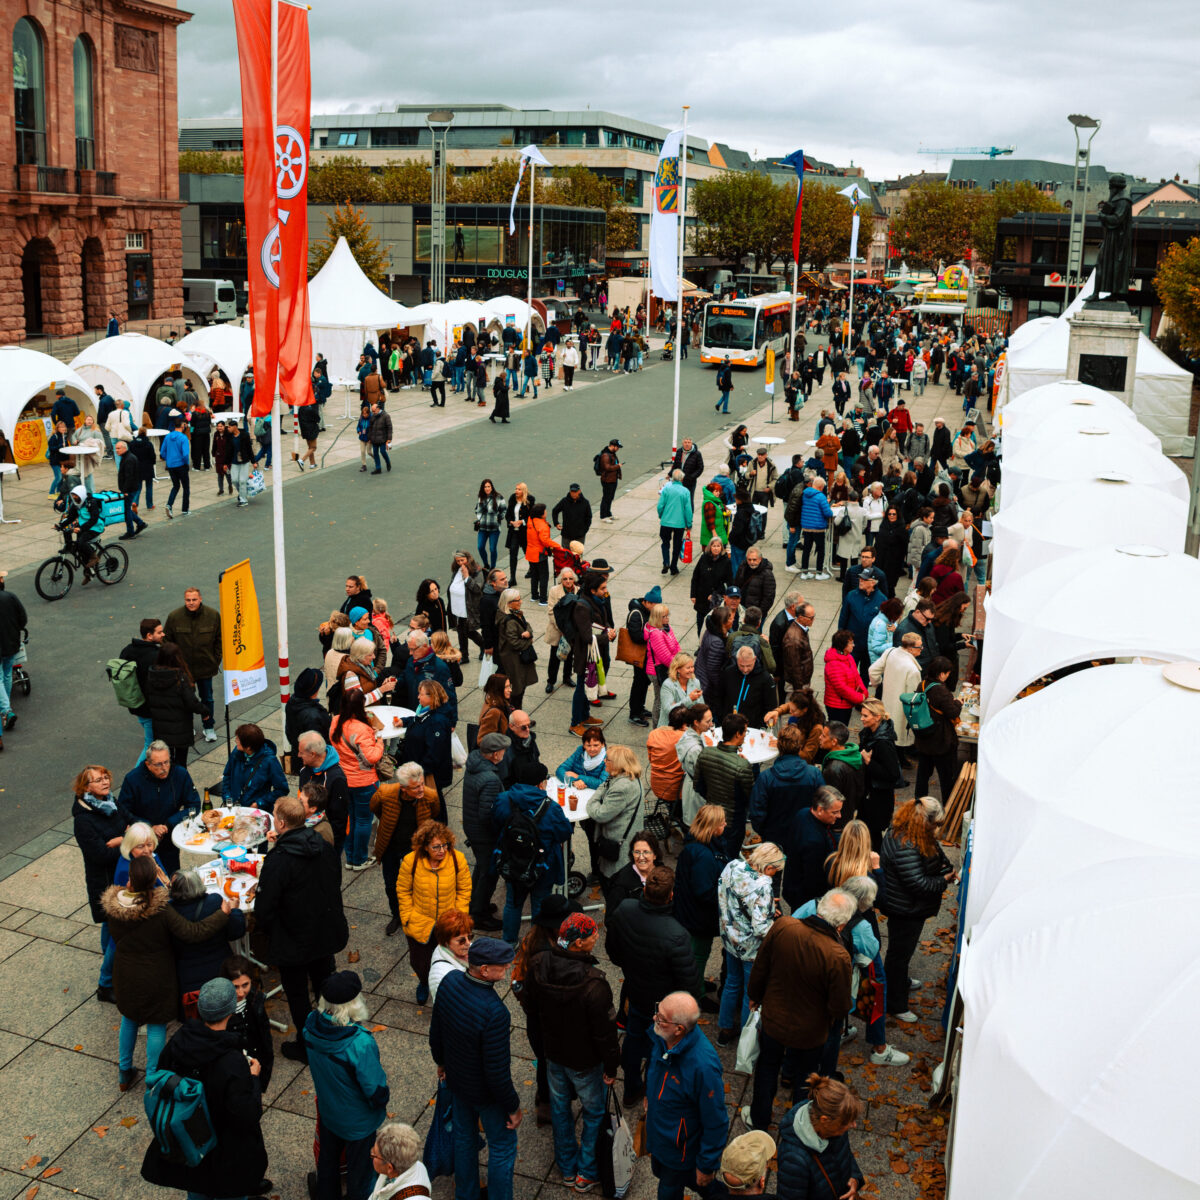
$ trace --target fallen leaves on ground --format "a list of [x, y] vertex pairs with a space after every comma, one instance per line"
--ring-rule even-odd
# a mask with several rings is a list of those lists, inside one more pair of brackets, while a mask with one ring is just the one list
[[48, 1179], [62, 1172], [62, 1168], [58, 1167], [50, 1167], [41, 1173], [40, 1179]]
[[360, 952], [356, 950], [351, 950], [347, 956], [347, 961], [352, 964], [360, 962]]
[[136, 1117], [128, 1116], [121, 1119], [120, 1124], [123, 1127], [128, 1128], [132, 1128], [137, 1124], [139, 1119]]
[[101, 1138], [105, 1137], [108, 1131], [109, 1126], [98, 1126], [92, 1127], [92, 1131], [96, 1133]]
[[371, 1032], [375, 1033], [385, 1031], [388, 1027], [382, 1024], [377, 1024], [371, 1027]]
[[44, 1160], [43, 1156], [37, 1155], [33, 1155], [24, 1163], [20, 1167], [21, 1171], [33, 1169], [40, 1165]]
[[33, 1200], [37, 1196], [40, 1189], [38, 1185], [35, 1184], [29, 1188], [25, 1194], [24, 1200]]

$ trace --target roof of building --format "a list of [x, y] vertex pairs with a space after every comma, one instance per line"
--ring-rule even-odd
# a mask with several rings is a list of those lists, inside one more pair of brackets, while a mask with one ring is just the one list
[[[992, 183], [1024, 181], [1046, 184], [1071, 185], [1074, 179], [1074, 169], [1072, 164], [1033, 159], [998, 158], [994, 159], [982, 158], [955, 159], [945, 177], [951, 183], [970, 183], [984, 191]], [[1090, 168], [1089, 185], [1106, 182], [1110, 173], [1104, 166], [1093, 162]]]

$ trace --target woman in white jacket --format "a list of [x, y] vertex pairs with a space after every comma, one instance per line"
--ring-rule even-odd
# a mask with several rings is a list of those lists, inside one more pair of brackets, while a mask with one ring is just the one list
[[[896, 747], [903, 764], [905, 760], [904, 751], [914, 745], [914, 734], [908, 723], [901, 699], [902, 694], [915, 692], [921, 684], [922, 674], [916, 656], [919, 652], [920, 635], [907, 633], [902, 636], [900, 645], [891, 647], [872, 663], [867, 677], [872, 687], [882, 685], [882, 701], [893, 722], [896, 735]], [[931, 624], [928, 628], [928, 636], [932, 638], [933, 632]]]
[[116, 407], [106, 420], [105, 428], [114, 444], [119, 440], [132, 441], [134, 433], [129, 401], [118, 401]]

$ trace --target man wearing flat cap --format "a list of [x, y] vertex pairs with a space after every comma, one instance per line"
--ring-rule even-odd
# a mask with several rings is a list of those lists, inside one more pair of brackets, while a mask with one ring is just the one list
[[446, 1081], [451, 1092], [455, 1150], [455, 1200], [480, 1200], [477, 1129], [481, 1124], [488, 1144], [488, 1200], [512, 1200], [518, 1128], [523, 1115], [510, 1071], [510, 1012], [495, 991], [495, 985], [503, 980], [514, 957], [513, 947], [500, 939], [481, 937], [471, 942], [466, 972], [453, 972], [441, 982], [430, 1026], [429, 1045], [441, 1079]]
[[706, 1200], [723, 1200], [727, 1197], [756, 1196], [769, 1196], [764, 1190], [770, 1161], [776, 1156], [776, 1144], [769, 1134], [761, 1131], [750, 1131], [731, 1140], [723, 1152], [719, 1168], [706, 1196]]

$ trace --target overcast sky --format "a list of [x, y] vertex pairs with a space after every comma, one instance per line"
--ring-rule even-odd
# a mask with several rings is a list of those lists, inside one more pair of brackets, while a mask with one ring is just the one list
[[[691, 104], [690, 128], [697, 136], [765, 155], [800, 149], [827, 162], [861, 164], [872, 179], [948, 167], [949, 157], [919, 154], [918, 149], [1014, 145], [1016, 156], [1070, 162], [1074, 143], [1067, 113], [1083, 112], [1104, 122], [1093, 144], [1094, 162], [1142, 176], [1200, 178], [1200, 9], [1185, 1], [1032, 0], [883, 3], [855, 8], [780, 0], [666, 0], [577, 5], [530, 0], [518, 5], [408, 6], [389, 0], [314, 0], [310, 15], [314, 113], [369, 112], [403, 103], [501, 102], [518, 108], [602, 109], [668, 126], [679, 123], [679, 104]], [[230, 0], [179, 0], [196, 13], [179, 31], [180, 117], [235, 116], [240, 110], [235, 37]]]

